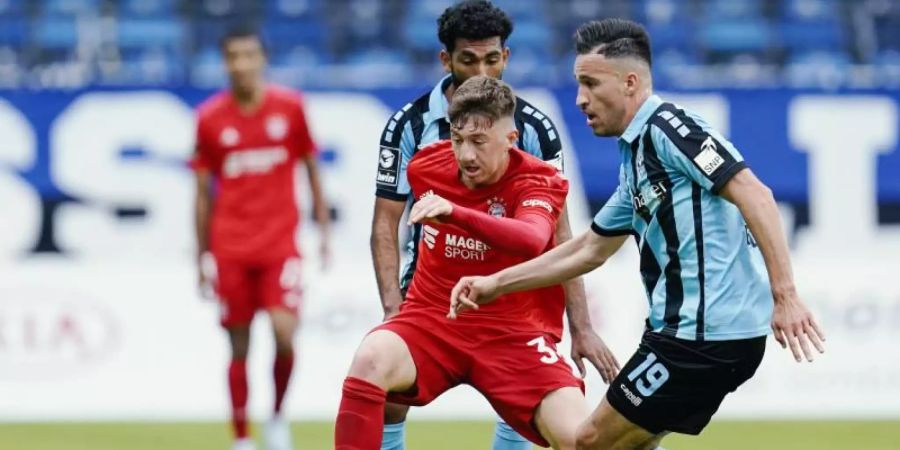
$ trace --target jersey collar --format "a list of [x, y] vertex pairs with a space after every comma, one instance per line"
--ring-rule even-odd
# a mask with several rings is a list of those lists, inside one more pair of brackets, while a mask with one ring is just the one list
[[423, 116], [423, 121], [427, 124], [442, 119], [447, 121], [447, 114], [449, 103], [444, 94], [445, 91], [451, 81], [451, 76], [448, 74], [437, 83], [429, 95], [429, 110]]
[[620, 139], [630, 144], [638, 137], [644, 125], [650, 118], [653, 113], [663, 102], [659, 96], [655, 95], [651, 95], [642, 104], [626, 129], [620, 137]]

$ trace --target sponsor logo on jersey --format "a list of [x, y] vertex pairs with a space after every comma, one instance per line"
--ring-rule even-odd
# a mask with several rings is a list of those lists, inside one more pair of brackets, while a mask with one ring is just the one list
[[235, 178], [244, 175], [257, 175], [271, 172], [274, 168], [288, 160], [288, 152], [284, 146], [277, 146], [275, 147], [269, 147], [257, 148], [235, 151], [228, 154], [223, 165], [223, 174], [225, 178]]
[[661, 181], [645, 187], [639, 192], [632, 195], [633, 208], [637, 211], [644, 213], [649, 213], [656, 208], [659, 203], [664, 200], [668, 192], [664, 182]]
[[288, 122], [284, 116], [279, 114], [277, 114], [267, 118], [265, 126], [268, 137], [273, 140], [281, 140], [287, 135], [288, 127]]
[[445, 234], [444, 246], [444, 257], [451, 259], [456, 259], [484, 261], [486, 254], [491, 248], [483, 242], [474, 238], [447, 233], [449, 234]]
[[504, 200], [498, 197], [492, 197], [487, 201], [488, 207], [488, 212], [491, 216], [498, 217], [506, 217], [506, 209]]
[[553, 209], [549, 202], [539, 199], [527, 199], [522, 202], [522, 207], [537, 207], [544, 208], [548, 213], [552, 213]]
[[698, 155], [693, 159], [695, 163], [707, 176], [711, 176], [725, 161], [723, 157], [717, 152], [717, 147], [715, 142], [711, 136], [706, 138], [701, 145], [701, 150]]
[[232, 147], [238, 144], [240, 137], [238, 131], [234, 128], [230, 126], [223, 128], [219, 137], [220, 144], [224, 147]]
[[642, 398], [636, 395], [624, 384], [620, 384], [620, 388], [627, 399], [635, 406], [640, 406], [643, 400]]
[[379, 161], [378, 170], [376, 178], [376, 182], [380, 185], [392, 187], [398, 186], [400, 155], [399, 149], [393, 147], [381, 146], [379, 153]]
[[436, 239], [439, 234], [439, 230], [435, 228], [428, 225], [424, 225], [423, 228], [424, 233], [422, 238], [426, 245], [430, 249], [434, 249], [436, 243]]

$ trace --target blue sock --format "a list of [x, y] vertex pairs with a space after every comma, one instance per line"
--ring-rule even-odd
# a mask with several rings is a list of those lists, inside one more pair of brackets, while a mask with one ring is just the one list
[[532, 443], [520, 435], [507, 424], [501, 420], [498, 419], [495, 429], [495, 434], [492, 447], [492, 450], [532, 450]]
[[405, 422], [401, 422], [394, 424], [385, 424], [382, 439], [381, 450], [404, 450], [405, 438]]

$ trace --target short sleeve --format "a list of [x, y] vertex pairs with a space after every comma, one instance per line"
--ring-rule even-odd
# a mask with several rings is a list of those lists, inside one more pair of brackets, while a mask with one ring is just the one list
[[713, 193], [718, 193], [735, 174], [746, 167], [743, 158], [734, 145], [717, 132], [709, 128], [702, 119], [687, 114], [680, 110], [664, 110], [652, 118], [650, 131], [654, 146], [658, 149], [659, 156], [664, 164], [688, 177], [705, 189]]
[[625, 179], [623, 172], [624, 169], [620, 167], [619, 185], [611, 196], [600, 210], [595, 216], [591, 228], [595, 233], [605, 236], [617, 236], [633, 234], [633, 224], [634, 212], [633, 205]]
[[538, 214], [545, 217], [552, 225], [557, 222], [565, 203], [569, 186], [568, 181], [558, 174], [550, 176], [529, 176], [514, 186], [514, 191], [518, 193], [514, 216], [519, 217], [526, 214]]
[[416, 147], [411, 125], [408, 119], [408, 105], [406, 111], [402, 110], [390, 118], [383, 131], [379, 142], [376, 178], [376, 196], [397, 201], [406, 201], [411, 191], [407, 173], [409, 163], [415, 153]]
[[294, 150], [294, 154], [299, 158], [305, 158], [308, 156], [317, 154], [317, 147], [312, 137], [306, 118], [305, 109], [302, 97], [298, 96], [296, 108], [292, 122], [291, 127], [293, 131], [292, 146]]

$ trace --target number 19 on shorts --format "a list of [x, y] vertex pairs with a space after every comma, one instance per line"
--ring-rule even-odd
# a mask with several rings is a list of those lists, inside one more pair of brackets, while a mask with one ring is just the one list
[[650, 396], [658, 390], [669, 378], [669, 372], [661, 362], [657, 362], [657, 356], [651, 352], [642, 363], [633, 369], [627, 376], [628, 380], [634, 383], [639, 393], [645, 397]]

